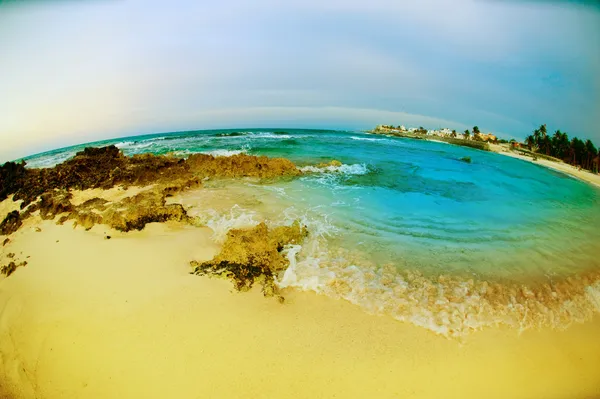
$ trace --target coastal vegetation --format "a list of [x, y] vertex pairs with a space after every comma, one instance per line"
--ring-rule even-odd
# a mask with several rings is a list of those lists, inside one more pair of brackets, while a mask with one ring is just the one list
[[490, 150], [488, 143], [501, 144], [509, 144], [508, 149], [532, 158], [536, 160], [540, 158], [556, 162], [563, 162], [596, 173], [600, 173], [600, 148], [596, 147], [589, 139], [584, 141], [576, 137], [569, 139], [568, 134], [558, 130], [552, 135], [548, 134], [546, 125], [543, 124], [530, 135], [526, 137], [524, 143], [520, 143], [513, 139], [509, 140], [499, 139], [491, 133], [483, 134], [477, 125], [473, 126], [472, 130], [466, 129], [461, 135], [454, 130], [444, 129], [428, 131], [422, 127], [406, 129], [404, 126], [380, 125], [368, 132], [374, 134], [383, 134], [392, 136], [419, 139], [431, 139], [457, 145], [486, 150]]
[[559, 160], [572, 165], [598, 173], [600, 158], [600, 150], [589, 139], [584, 141], [576, 137], [569, 140], [568, 134], [557, 130], [551, 135], [548, 134], [546, 124], [543, 124], [530, 135], [526, 137], [525, 142], [527, 149], [539, 157], [549, 158], [552, 160]]

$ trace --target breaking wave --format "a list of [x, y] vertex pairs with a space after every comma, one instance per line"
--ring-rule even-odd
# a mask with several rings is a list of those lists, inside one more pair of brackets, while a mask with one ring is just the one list
[[363, 137], [351, 136], [350, 139], [360, 141], [380, 142], [388, 142], [391, 140], [378, 138]]
[[305, 166], [300, 168], [301, 172], [316, 173], [340, 174], [345, 175], [364, 175], [369, 173], [369, 167], [365, 164], [344, 164], [340, 165], [314, 166]]
[[188, 211], [188, 215], [196, 217], [199, 223], [208, 227], [213, 231], [212, 238], [216, 243], [223, 243], [227, 236], [227, 232], [232, 229], [250, 228], [260, 224], [256, 217], [256, 212], [245, 209], [235, 204], [228, 212], [220, 213], [213, 209], [199, 210], [201, 211], [195, 213]]
[[314, 292], [338, 299], [345, 299], [372, 314], [384, 315], [425, 328], [439, 335], [456, 338], [490, 326], [505, 325], [520, 331], [532, 328], [548, 327], [563, 329], [575, 322], [582, 323], [590, 319], [600, 311], [600, 271], [555, 282], [545, 282], [534, 285], [500, 282], [492, 282], [447, 275], [440, 275], [436, 277], [425, 276], [416, 270], [403, 270], [392, 264], [376, 265], [362, 254], [341, 248], [330, 248], [322, 237], [310, 236], [302, 245], [290, 245], [284, 250], [290, 265], [275, 282], [281, 288], [292, 288]]
[[236, 155], [248, 153], [245, 149], [239, 150], [233, 150], [219, 149], [217, 150], [207, 151], [202, 153], [216, 157], [228, 157]]

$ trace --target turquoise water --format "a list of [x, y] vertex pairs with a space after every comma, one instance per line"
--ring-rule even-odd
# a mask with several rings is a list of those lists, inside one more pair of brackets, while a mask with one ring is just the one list
[[[279, 280], [280, 286], [311, 290], [350, 300], [373, 312], [384, 312], [446, 334], [504, 321], [506, 311], [494, 319], [450, 322], [431, 314], [434, 304], [446, 312], [463, 312], [458, 317], [470, 319], [469, 306], [481, 307], [473, 298], [475, 289], [466, 287], [466, 298], [448, 308], [449, 287], [439, 279], [445, 275], [476, 286], [482, 281], [518, 284], [534, 281], [550, 282], [600, 268], [600, 190], [568, 176], [531, 163], [492, 153], [442, 143], [371, 135], [355, 132], [262, 129], [242, 131], [226, 130], [178, 133], [127, 138], [101, 142], [97, 145], [116, 144], [127, 155], [150, 152], [157, 154], [173, 153], [182, 157], [197, 152], [225, 156], [240, 153], [290, 158], [307, 173], [299, 179], [259, 183], [252, 180], [207, 182], [202, 190], [185, 194], [178, 198], [190, 212], [214, 230], [216, 240], [222, 239], [227, 228], [249, 226], [265, 219], [274, 226], [300, 219], [311, 229], [311, 237], [301, 246], [287, 249], [292, 267]], [[79, 146], [38, 155], [27, 160], [30, 167], [50, 166], [68, 158], [85, 146]], [[436, 285], [437, 302], [430, 304], [432, 293], [412, 292], [428, 284]], [[342, 162], [342, 166], [314, 167], [334, 159]], [[468, 155], [473, 163], [460, 161]]]

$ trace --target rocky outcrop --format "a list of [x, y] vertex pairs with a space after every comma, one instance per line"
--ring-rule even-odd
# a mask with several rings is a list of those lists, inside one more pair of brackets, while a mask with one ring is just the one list
[[[303, 173], [288, 159], [260, 157], [243, 154], [228, 157], [217, 157], [201, 154], [192, 155], [187, 160], [170, 156], [144, 154], [127, 157], [115, 146], [99, 148], [87, 148], [77, 153], [75, 157], [51, 168], [45, 169], [27, 169], [23, 163], [9, 162], [0, 167], [0, 202], [12, 194], [14, 201], [22, 200], [21, 213], [17, 211], [10, 213], [2, 223], [1, 234], [10, 234], [20, 227], [22, 221], [38, 210], [42, 219], [53, 219], [62, 213], [59, 223], [73, 220], [87, 229], [98, 223], [104, 223], [122, 231], [142, 229], [147, 223], [171, 220], [186, 221], [188, 216], [180, 205], [165, 205], [165, 198], [181, 191], [200, 186], [202, 180], [208, 177], [224, 177], [228, 178], [243, 177], [272, 178], [278, 176], [296, 176]], [[76, 207], [71, 202], [70, 189], [83, 190], [95, 188], [107, 189], [116, 186], [146, 186], [152, 184], [158, 186], [151, 194], [141, 194], [109, 207], [98, 198]]]
[[307, 229], [296, 222], [290, 226], [282, 226], [270, 229], [264, 222], [251, 229], [233, 229], [229, 231], [221, 252], [210, 261], [201, 263], [194, 261], [190, 262], [194, 269], [193, 273], [200, 275], [222, 275], [231, 279], [237, 291], [250, 289], [257, 279], [262, 279], [264, 294], [268, 296], [278, 293], [274, 284], [274, 277], [279, 271], [283, 270], [289, 266], [289, 262], [282, 253], [286, 244], [300, 243], [307, 234]]
[[117, 230], [126, 232], [132, 230], [142, 230], [146, 224], [154, 222], [179, 221], [187, 221], [188, 217], [184, 208], [179, 204], [166, 204], [164, 193], [153, 191], [141, 193], [133, 197], [127, 198], [110, 208], [102, 214], [103, 223]]
[[192, 155], [187, 160], [170, 156], [160, 156], [149, 154], [135, 155], [127, 158], [115, 145], [101, 148], [87, 148], [80, 152], [73, 158], [51, 168], [43, 169], [26, 169], [24, 163], [7, 162], [0, 169], [0, 202], [12, 194], [15, 201], [23, 199], [22, 210], [42, 194], [57, 189], [67, 190], [72, 189], [83, 190], [91, 188], [110, 188], [116, 185], [128, 186], [161, 183], [167, 184], [176, 181], [198, 181], [205, 177], [239, 177], [250, 176], [264, 178], [287, 175], [294, 176], [301, 174], [292, 162], [286, 159], [261, 157], [241, 154], [230, 157], [217, 157], [201, 154]]
[[72, 212], [74, 209], [70, 201], [72, 197], [71, 193], [65, 190], [58, 190], [46, 193], [41, 196], [39, 203], [27, 209], [31, 213], [32, 210], [39, 209], [41, 218], [45, 220], [49, 220], [54, 219], [55, 216], [60, 214]]
[[187, 163], [193, 171], [200, 175], [208, 177], [249, 177], [270, 178], [280, 176], [296, 176], [302, 173], [292, 162], [284, 158], [269, 158], [265, 156], [253, 156], [245, 154], [239, 154], [228, 157], [214, 157], [210, 155], [202, 154], [194, 154], [187, 159]]
[[22, 224], [21, 218], [19, 212], [15, 210], [15, 211], [10, 212], [0, 224], [0, 235], [7, 235], [11, 234], [17, 230]]

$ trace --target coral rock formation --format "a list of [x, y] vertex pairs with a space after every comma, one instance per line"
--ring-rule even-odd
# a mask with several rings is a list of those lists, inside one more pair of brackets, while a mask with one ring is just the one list
[[246, 290], [251, 288], [256, 279], [263, 278], [263, 292], [268, 296], [275, 294], [274, 276], [289, 265], [287, 260], [282, 253], [285, 245], [301, 242], [307, 234], [307, 230], [296, 221], [290, 226], [282, 226], [269, 229], [264, 222], [251, 229], [233, 229], [229, 231], [221, 252], [210, 261], [201, 263], [194, 261], [190, 262], [194, 269], [193, 273], [200, 275], [223, 275], [233, 280], [236, 290]]
[[131, 198], [126, 198], [116, 206], [103, 213], [103, 223], [108, 225], [117, 230], [126, 232], [132, 230], [140, 230], [144, 228], [146, 224], [154, 222], [177, 221], [186, 221], [188, 217], [186, 212], [180, 204], [172, 204], [166, 205], [165, 197], [163, 193], [153, 191], [141, 193]]
[[[127, 157], [115, 146], [98, 148], [86, 148], [71, 159], [48, 169], [25, 169], [25, 163], [8, 162], [0, 167], [0, 202], [12, 195], [14, 201], [23, 200], [20, 213], [16, 211], [10, 213], [0, 225], [0, 234], [8, 235], [17, 230], [25, 219], [38, 210], [42, 219], [53, 219], [60, 214], [59, 224], [72, 220], [88, 229], [97, 223], [105, 223], [121, 231], [140, 230], [148, 223], [172, 220], [187, 221], [186, 211], [179, 205], [165, 205], [165, 198], [180, 191], [200, 186], [202, 179], [209, 177], [246, 177], [269, 178], [280, 176], [295, 176], [303, 173], [288, 159], [260, 157], [243, 154], [228, 157], [217, 157], [201, 154], [191, 155], [188, 160], [169, 156], [160, 156], [144, 154]], [[107, 189], [116, 186], [145, 186], [152, 184], [158, 185], [151, 193], [144, 193], [109, 206], [97, 197], [79, 206], [72, 205], [70, 189], [83, 190], [97, 188]]]

